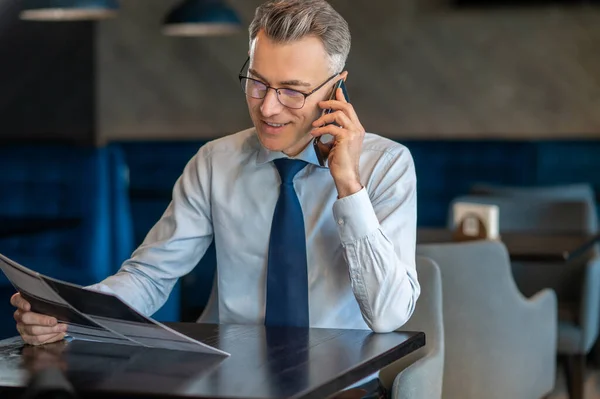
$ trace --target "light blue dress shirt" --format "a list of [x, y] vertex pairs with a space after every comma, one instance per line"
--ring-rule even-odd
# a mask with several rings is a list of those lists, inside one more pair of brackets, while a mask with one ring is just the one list
[[[267, 258], [272, 218], [279, 191], [279, 174], [271, 161], [287, 155], [262, 148], [253, 128], [206, 143], [189, 162], [174, 187], [172, 201], [161, 218], [150, 231], [142, 244], [122, 266], [118, 273], [90, 287], [115, 294], [144, 314], [151, 315], [163, 305], [177, 280], [195, 267], [214, 238], [216, 246], [218, 284], [213, 299], [220, 323], [263, 324], [265, 315]], [[296, 157], [310, 163], [295, 177], [294, 184], [304, 214], [308, 267], [310, 327], [369, 329], [378, 332], [390, 332], [402, 326], [411, 316], [420, 292], [415, 266], [416, 216], [416, 179], [413, 161], [407, 148], [383, 137], [366, 133], [360, 163], [361, 191], [339, 200], [332, 176], [327, 168], [319, 166], [312, 144]]]

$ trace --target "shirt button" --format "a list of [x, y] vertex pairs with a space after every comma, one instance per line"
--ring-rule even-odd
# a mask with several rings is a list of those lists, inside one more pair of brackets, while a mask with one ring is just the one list
[[339, 219], [338, 221], [338, 225], [340, 225], [340, 226], [344, 224], [344, 223], [343, 219]]

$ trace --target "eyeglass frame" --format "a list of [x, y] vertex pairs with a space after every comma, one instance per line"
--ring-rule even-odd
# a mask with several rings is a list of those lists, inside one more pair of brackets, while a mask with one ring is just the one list
[[[323, 87], [330, 81], [342, 72], [338, 72], [330, 77], [324, 82], [311, 91], [307, 93], [294, 89], [286, 88], [276, 88], [269, 85], [261, 80], [242, 75], [242, 73], [247, 64], [249, 63], [250, 57], [248, 57], [241, 69], [238, 75], [240, 81], [240, 85], [242, 85], [242, 79], [247, 79], [263, 84], [266, 88], [264, 97], [260, 98], [249, 96], [250, 98], [259, 99], [264, 99], [268, 93], [269, 89], [273, 89], [280, 104], [288, 108], [293, 109], [302, 109], [304, 106], [308, 97], [316, 92]], [[304, 100], [302, 106], [298, 108], [291, 107], [282, 103], [279, 97], [279, 90], [290, 90], [298, 93], [304, 95]], [[248, 96], [245, 89], [243, 89], [244, 94]]]

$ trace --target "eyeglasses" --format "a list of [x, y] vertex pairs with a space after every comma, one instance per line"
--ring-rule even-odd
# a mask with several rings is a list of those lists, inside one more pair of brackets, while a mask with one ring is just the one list
[[328, 78], [327, 80], [308, 93], [305, 93], [297, 90], [285, 88], [276, 88], [268, 85], [262, 81], [245, 76], [242, 73], [250, 60], [249, 56], [241, 69], [239, 75], [240, 83], [243, 91], [246, 95], [256, 99], [264, 99], [269, 89], [272, 89], [276, 92], [278, 100], [281, 104], [289, 108], [296, 109], [300, 109], [304, 106], [307, 97], [313, 94], [321, 88], [337, 75], [337, 73]]

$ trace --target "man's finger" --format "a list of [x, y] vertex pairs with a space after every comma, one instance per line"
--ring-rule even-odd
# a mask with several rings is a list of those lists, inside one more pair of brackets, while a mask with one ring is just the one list
[[66, 324], [58, 324], [58, 325], [51, 327], [39, 325], [23, 325], [20, 327], [18, 327], [18, 330], [23, 332], [25, 335], [38, 336], [42, 336], [52, 334], [56, 334], [62, 332], [66, 332]]
[[360, 121], [357, 114], [352, 105], [346, 100], [342, 90], [343, 89], [339, 88], [337, 94], [336, 92], [337, 98], [337, 100], [346, 104], [348, 105], [344, 111], [347, 114], [357, 127], [364, 131], [364, 129], [360, 123]]
[[340, 87], [339, 87], [336, 92], [336, 99], [339, 101], [346, 103], [348, 103], [345, 96], [344, 97], [343, 89]]
[[29, 311], [31, 309], [31, 305], [19, 294], [21, 293], [17, 293], [12, 296], [10, 301], [11, 305], [25, 311]]
[[353, 130], [353, 125], [350, 119], [344, 112], [340, 111], [336, 111], [322, 116], [313, 122], [313, 127], [317, 128], [320, 127], [324, 127], [324, 125], [334, 123], [344, 128], [349, 130]]
[[357, 128], [364, 131], [357, 114], [352, 104], [347, 102], [343, 102], [338, 100], [330, 100], [326, 101], [322, 101], [317, 104], [323, 109], [331, 109], [335, 111], [340, 111], [347, 115]]
[[11, 296], [10, 301], [11, 305], [16, 307], [19, 305], [17, 304], [19, 297], [20, 299], [20, 293], [17, 292]]
[[313, 137], [323, 136], [321, 135], [329, 134], [336, 137], [336, 141], [339, 137], [349, 134], [347, 130], [333, 124], [313, 129], [310, 133]]
[[49, 316], [44, 315], [33, 312], [24, 312], [21, 316], [21, 321], [25, 324], [33, 325], [48, 326], [56, 326], [57, 322], [56, 318]]
[[351, 113], [355, 112], [351, 104], [346, 102], [342, 102], [337, 100], [325, 100], [318, 103], [318, 106], [323, 109], [331, 109], [335, 111], [342, 111], [348, 115], [351, 116]]

